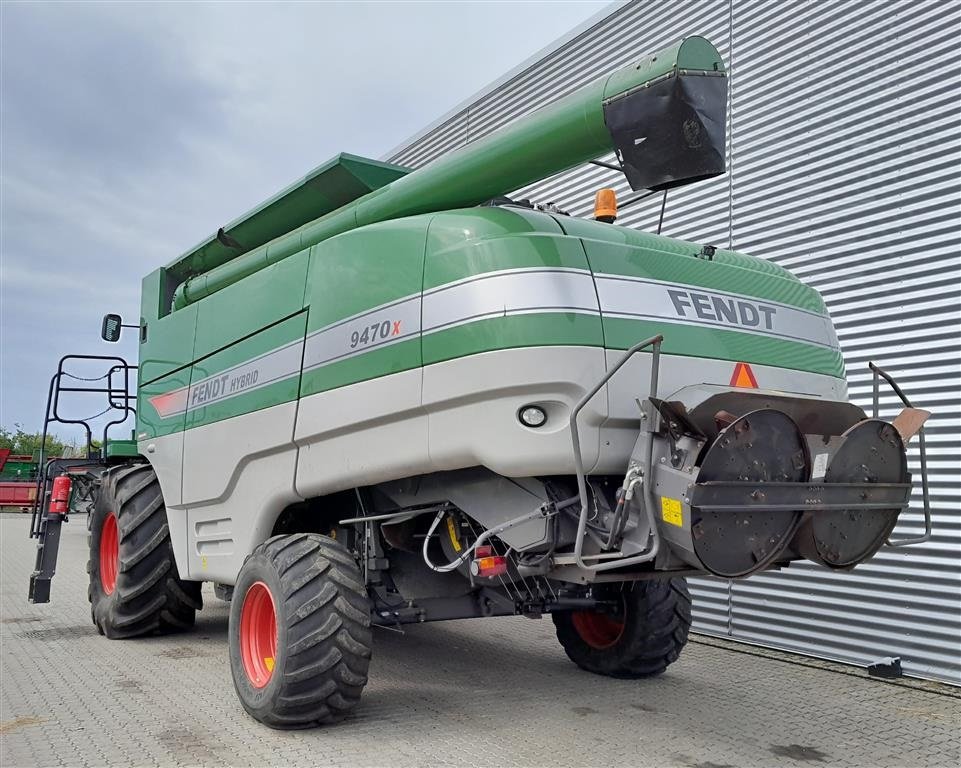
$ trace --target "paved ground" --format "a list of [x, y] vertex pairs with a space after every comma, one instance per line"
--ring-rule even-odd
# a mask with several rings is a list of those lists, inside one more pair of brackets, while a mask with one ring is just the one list
[[554, 639], [551, 621], [520, 619], [477, 620], [413, 627], [404, 635], [378, 629], [369, 685], [356, 715], [340, 726], [299, 732], [273, 732], [248, 718], [235, 698], [227, 663], [227, 609], [209, 592], [193, 634], [120, 642], [99, 637], [90, 622], [86, 594], [84, 517], [67, 525], [51, 604], [36, 606], [25, 602], [34, 551], [26, 538], [27, 516], [0, 515], [2, 546], [0, 761], [1, 766], [182, 765], [563, 765], [724, 767], [729, 766], [956, 766], [960, 763], [961, 691], [936, 685], [907, 686], [872, 680], [833, 665], [799, 665], [799, 657], [754, 655], [705, 640], [689, 644], [680, 661], [657, 681], [617, 681], [589, 675], [569, 663]]

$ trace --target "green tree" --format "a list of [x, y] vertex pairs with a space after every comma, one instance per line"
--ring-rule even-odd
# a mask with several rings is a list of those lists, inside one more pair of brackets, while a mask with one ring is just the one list
[[[42, 433], [28, 433], [23, 430], [21, 425], [15, 423], [13, 432], [5, 427], [0, 427], [0, 448], [9, 448], [13, 455], [34, 455], [40, 451]], [[48, 433], [44, 447], [44, 452], [46, 457], [59, 456], [63, 452], [65, 445], [60, 439]]]

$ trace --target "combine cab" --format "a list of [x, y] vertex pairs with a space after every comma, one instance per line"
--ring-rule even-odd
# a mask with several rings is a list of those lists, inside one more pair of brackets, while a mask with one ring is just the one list
[[[679, 657], [692, 617], [685, 576], [706, 573], [737, 579], [804, 558], [836, 571], [855, 567], [891, 541], [889, 536], [912, 495], [904, 445], [920, 441], [926, 524], [930, 535], [922, 426], [926, 417], [878, 367], [873, 415], [848, 402], [841, 352], [821, 296], [774, 264], [741, 253], [618, 227], [614, 193], [602, 190], [595, 221], [503, 195], [611, 152], [633, 189], [663, 191], [724, 173], [727, 72], [715, 48], [694, 36], [598, 80], [566, 98], [415, 171], [348, 155], [338, 157], [143, 280], [135, 455], [106, 468], [91, 518], [90, 590], [94, 622], [111, 639], [185, 629], [193, 623], [204, 580], [232, 599], [229, 634], [233, 679], [243, 706], [260, 721], [281, 729], [340, 720], [356, 705], [367, 679], [372, 627], [493, 615], [552, 616], [561, 646], [576, 664], [598, 674], [632, 678], [658, 674]], [[877, 418], [880, 385], [892, 386], [906, 408], [892, 424]], [[119, 317], [104, 323], [104, 338], [116, 339]]]

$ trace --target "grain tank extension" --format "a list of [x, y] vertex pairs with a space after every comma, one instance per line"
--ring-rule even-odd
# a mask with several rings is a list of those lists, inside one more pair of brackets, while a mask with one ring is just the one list
[[[875, 367], [875, 412], [870, 416], [849, 401], [838, 339], [821, 297], [778, 265], [741, 253], [616, 226], [610, 194], [593, 221], [510, 197], [511, 191], [611, 153], [633, 190], [662, 191], [724, 173], [727, 72], [713, 45], [694, 36], [631, 64], [416, 171], [343, 153], [143, 280], [134, 456], [107, 462], [91, 519], [91, 597], [94, 622], [107, 637], [130, 637], [192, 626], [205, 580], [232, 602], [229, 634], [234, 685], [247, 712], [275, 728], [338, 721], [356, 705], [367, 678], [372, 627], [480, 616], [550, 614], [566, 654], [585, 670], [620, 677], [657, 675], [679, 656], [692, 617], [685, 576], [705, 573], [738, 579], [803, 558], [835, 571], [853, 568], [884, 547], [924, 540], [925, 536], [891, 542], [889, 538], [912, 493], [904, 445], [913, 438], [923, 444], [924, 411], [914, 409], [890, 376]], [[64, 516], [41, 508], [32, 599], [45, 600], [56, 554], [43, 554]], [[876, 417], [882, 380], [905, 404], [893, 424]]]

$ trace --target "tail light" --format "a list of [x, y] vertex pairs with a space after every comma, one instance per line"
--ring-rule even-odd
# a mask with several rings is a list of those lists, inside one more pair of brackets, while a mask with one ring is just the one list
[[498, 576], [504, 574], [507, 570], [507, 558], [504, 556], [494, 555], [492, 547], [488, 546], [480, 546], [475, 549], [475, 558], [471, 563], [470, 568], [472, 575], [486, 578]]

